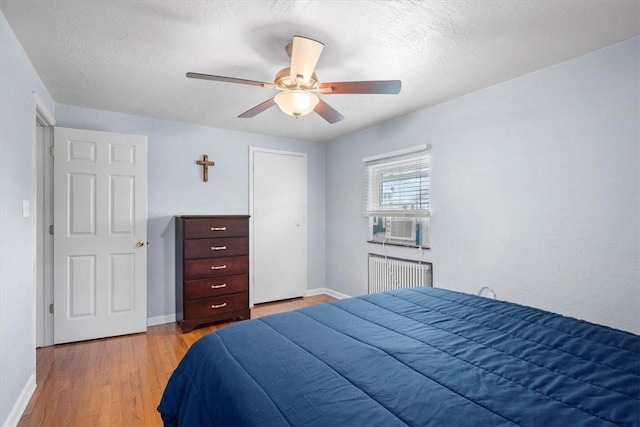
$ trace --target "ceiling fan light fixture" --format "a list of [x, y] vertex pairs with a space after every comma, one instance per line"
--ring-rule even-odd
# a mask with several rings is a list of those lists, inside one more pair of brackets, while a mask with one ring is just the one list
[[399, 94], [401, 87], [401, 80], [396, 80], [325, 82], [321, 85], [315, 72], [316, 65], [324, 47], [323, 43], [301, 36], [294, 36], [293, 42], [286, 47], [290, 60], [290, 66], [282, 69], [277, 72], [273, 83], [225, 76], [188, 72], [185, 77], [263, 87], [280, 91], [274, 96], [239, 115], [238, 118], [249, 118], [254, 117], [277, 104], [281, 111], [286, 114], [297, 118], [307, 115], [314, 111], [322, 118], [331, 124], [336, 123], [344, 119], [342, 115], [314, 93], [321, 93], [325, 95], [336, 94]]
[[281, 110], [283, 112], [294, 117], [301, 117], [311, 113], [319, 102], [318, 97], [313, 93], [302, 90], [285, 90], [275, 96], [274, 100]]

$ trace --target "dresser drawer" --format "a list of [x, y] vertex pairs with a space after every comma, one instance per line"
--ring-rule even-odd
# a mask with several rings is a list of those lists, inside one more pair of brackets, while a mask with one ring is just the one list
[[185, 301], [184, 306], [185, 309], [184, 314], [184, 320], [201, 319], [217, 316], [236, 311], [246, 310], [248, 306], [248, 292], [241, 292], [243, 293], [230, 294], [222, 296], [189, 301]]
[[204, 239], [192, 239], [184, 241], [184, 258], [189, 259], [223, 257], [242, 255], [248, 255], [249, 251], [249, 237], [228, 237], [226, 238]]
[[184, 299], [187, 300], [218, 296], [226, 294], [244, 292], [248, 292], [248, 274], [239, 274], [241, 275], [226, 276], [208, 279], [189, 281], [184, 282]]
[[190, 280], [240, 274], [248, 272], [249, 268], [249, 263], [248, 256], [236, 256], [238, 257], [212, 258], [193, 260], [188, 260], [184, 261], [184, 280]]
[[227, 218], [223, 217], [216, 217], [214, 218], [193, 218], [184, 220], [184, 236], [186, 239], [197, 238], [210, 238], [236, 236], [249, 236], [249, 231], [248, 222], [246, 218], [231, 217]]

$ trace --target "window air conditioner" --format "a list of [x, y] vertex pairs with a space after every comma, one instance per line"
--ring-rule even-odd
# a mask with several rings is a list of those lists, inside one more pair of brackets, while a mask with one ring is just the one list
[[386, 222], [385, 233], [385, 238], [389, 240], [416, 241], [416, 220], [412, 218], [388, 218]]

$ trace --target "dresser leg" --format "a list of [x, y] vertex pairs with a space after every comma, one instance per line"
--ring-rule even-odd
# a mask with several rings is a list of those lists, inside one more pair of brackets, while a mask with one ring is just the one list
[[251, 313], [250, 309], [248, 309], [238, 314], [237, 318], [243, 320], [247, 320], [251, 319]]
[[180, 322], [179, 322], [182, 332], [183, 333], [187, 333], [192, 331], [198, 324], [197, 322], [189, 321], [182, 321]]

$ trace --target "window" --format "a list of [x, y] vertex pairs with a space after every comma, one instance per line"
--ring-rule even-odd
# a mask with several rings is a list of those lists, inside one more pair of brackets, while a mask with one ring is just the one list
[[401, 156], [394, 156], [390, 153], [384, 157], [369, 161], [365, 158], [366, 165], [365, 169], [366, 199], [365, 216], [399, 216], [428, 217], [430, 213], [430, 159], [425, 149], [419, 152], [415, 152]]
[[369, 217], [371, 241], [422, 247], [429, 247], [428, 234], [430, 211], [430, 163], [429, 146], [422, 145], [394, 152], [363, 159], [365, 166], [365, 205], [364, 214]]

